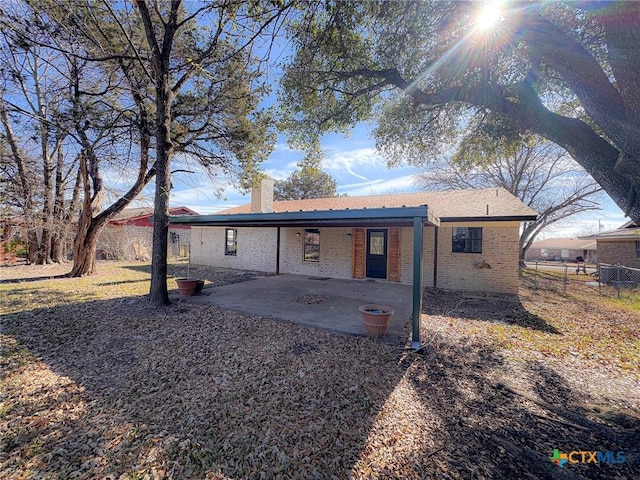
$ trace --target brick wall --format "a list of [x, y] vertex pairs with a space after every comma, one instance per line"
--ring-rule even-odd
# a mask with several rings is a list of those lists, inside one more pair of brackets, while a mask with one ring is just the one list
[[[518, 291], [518, 246], [519, 226], [518, 222], [493, 222], [481, 224], [447, 224], [438, 228], [438, 288], [476, 292], [490, 292], [516, 295]], [[221, 227], [193, 227], [192, 232], [191, 260], [195, 264], [210, 265], [231, 268], [274, 272], [276, 268], [276, 228], [238, 228], [238, 251], [236, 257], [224, 255], [225, 229]], [[305, 262], [303, 254], [304, 228], [281, 228], [280, 273], [350, 279], [352, 274], [352, 249], [351, 228], [320, 228], [320, 262]], [[452, 229], [456, 226], [483, 226], [483, 250], [482, 254], [452, 253]], [[411, 284], [413, 280], [413, 228], [401, 228], [401, 254], [400, 259], [401, 283]], [[434, 249], [435, 227], [425, 227], [423, 238], [424, 249], [423, 260], [423, 285], [433, 287], [434, 271]], [[475, 266], [483, 261], [490, 265], [490, 269], [480, 269]]]
[[[497, 224], [492, 224], [446, 224], [439, 229], [438, 255], [438, 288], [475, 292], [491, 292], [504, 294], [517, 295], [519, 285], [518, 252], [519, 224], [515, 222]], [[453, 227], [476, 226], [483, 228], [482, 237], [482, 253], [452, 253], [452, 241]], [[492, 268], [480, 268], [476, 267], [483, 261]]]
[[607, 241], [598, 239], [597, 244], [598, 261], [601, 263], [610, 264], [614, 265], [618, 263], [633, 268], [640, 268], [640, 259], [636, 258], [636, 240], [611, 240]]
[[237, 252], [235, 256], [225, 254], [225, 227], [192, 227], [191, 242], [191, 263], [198, 265], [207, 265], [242, 270], [252, 270], [273, 273], [276, 269], [276, 250], [277, 228], [252, 228], [246, 227], [238, 228], [237, 243]]
[[305, 262], [303, 254], [304, 228], [282, 228], [281, 235], [281, 273], [286, 273], [348, 279], [351, 278], [351, 236], [350, 238], [351, 228], [320, 228], [320, 253], [319, 262]]
[[[488, 292], [512, 295], [517, 295], [519, 282], [518, 263], [518, 250], [519, 226], [517, 222], [473, 223], [475, 224], [455, 223], [446, 223], [438, 229], [438, 261], [437, 282], [438, 288], [474, 292]], [[483, 243], [482, 254], [452, 253], [452, 239], [453, 227], [476, 226], [483, 228]], [[434, 287], [434, 249], [435, 227], [425, 227], [423, 237], [424, 250], [423, 257], [423, 286]], [[401, 282], [409, 284], [413, 282], [413, 228], [402, 228]], [[480, 269], [475, 266], [484, 261], [490, 265], [491, 269], [486, 268]]]

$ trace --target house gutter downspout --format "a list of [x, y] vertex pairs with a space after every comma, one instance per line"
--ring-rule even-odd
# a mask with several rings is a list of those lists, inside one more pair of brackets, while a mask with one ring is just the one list
[[412, 322], [412, 348], [416, 350], [420, 349], [420, 324], [422, 308], [422, 281], [423, 259], [423, 218], [416, 216], [413, 220], [413, 232], [414, 236], [413, 247], [413, 299]]
[[433, 278], [433, 287], [436, 292], [437, 290], [437, 284], [438, 262], [438, 252], [439, 226], [434, 226], [434, 246], [433, 261], [434, 265]]

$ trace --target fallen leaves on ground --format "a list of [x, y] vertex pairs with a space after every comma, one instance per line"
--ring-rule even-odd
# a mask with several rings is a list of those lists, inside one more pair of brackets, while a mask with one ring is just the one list
[[[58, 299], [48, 306], [31, 301], [22, 307], [10, 291], [26, 287], [23, 283], [1, 285], [3, 298], [12, 298], [12, 312], [3, 315], [0, 423], [2, 438], [0, 478], [138, 479], [143, 478], [370, 479], [385, 478], [638, 478], [640, 471], [637, 452], [640, 405], [638, 370], [626, 362], [584, 355], [588, 347], [604, 357], [604, 344], [579, 341], [587, 324], [613, 346], [619, 341], [631, 357], [636, 353], [628, 335], [637, 335], [639, 314], [622, 309], [626, 316], [614, 320], [624, 334], [610, 332], [617, 310], [575, 302], [549, 292], [542, 295], [523, 290], [522, 303], [492, 315], [473, 299], [461, 313], [461, 297], [441, 295], [430, 299], [434, 311], [425, 316], [422, 327], [425, 346], [419, 354], [371, 339], [351, 337], [179, 300], [167, 308], [151, 307], [141, 293], [104, 292], [106, 285], [135, 288], [149, 276], [142, 268], [131, 278], [115, 269], [98, 280], [69, 280], [64, 289], [76, 286], [74, 303]], [[548, 460], [554, 448], [565, 450], [624, 450], [628, 460], [622, 465], [569, 465], [560, 470]], [[214, 269], [197, 273], [211, 285], [252, 277]], [[27, 283], [54, 300], [56, 283], [42, 280]], [[541, 346], [564, 337], [575, 357], [556, 346], [547, 352]]]

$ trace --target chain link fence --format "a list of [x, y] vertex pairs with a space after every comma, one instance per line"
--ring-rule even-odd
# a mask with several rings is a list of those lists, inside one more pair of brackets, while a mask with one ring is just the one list
[[626, 290], [635, 290], [637, 291], [640, 286], [640, 269], [628, 267], [618, 264], [617, 265], [599, 264], [599, 279], [600, 287], [604, 286], [609, 286], [616, 290], [618, 297], [620, 297], [622, 292]]
[[585, 265], [584, 263], [544, 262], [528, 262], [528, 280], [532, 282], [534, 289], [542, 288], [543, 283], [545, 288], [561, 289], [565, 291], [586, 288], [590, 290], [597, 291], [600, 295], [621, 297], [627, 295], [640, 295], [640, 269], [628, 267], [620, 264], [616, 265], [603, 264], [593, 265]]

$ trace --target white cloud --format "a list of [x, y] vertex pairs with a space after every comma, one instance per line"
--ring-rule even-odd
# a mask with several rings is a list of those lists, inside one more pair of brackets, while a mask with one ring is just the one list
[[337, 189], [341, 193], [346, 193], [351, 196], [359, 196], [379, 194], [400, 193], [412, 192], [416, 190], [414, 184], [414, 175], [404, 175], [399, 177], [389, 178], [381, 178], [370, 181], [348, 185], [341, 186]]
[[277, 180], [282, 180], [288, 177], [291, 173], [297, 169], [297, 162], [293, 161], [287, 163], [283, 166], [263, 168], [263, 172], [269, 176]]
[[296, 148], [292, 148], [288, 143], [284, 142], [277, 142], [274, 147], [274, 152], [302, 152], [302, 150]]
[[330, 174], [343, 174], [346, 172], [354, 177], [364, 181], [369, 181], [369, 177], [361, 170], [365, 170], [368, 174], [372, 171], [386, 169], [386, 165], [384, 160], [377, 152], [374, 148], [362, 148], [358, 149], [335, 152], [328, 151], [323, 166]]

